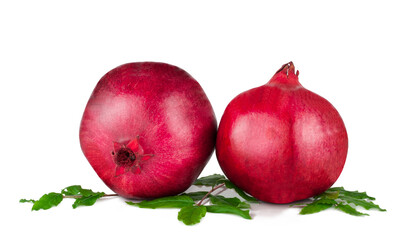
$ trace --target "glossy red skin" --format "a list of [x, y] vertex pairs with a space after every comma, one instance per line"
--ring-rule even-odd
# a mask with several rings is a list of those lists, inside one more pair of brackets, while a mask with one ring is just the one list
[[[215, 144], [217, 124], [213, 109], [207, 97], [198, 82], [182, 69], [164, 63], [142, 62], [125, 64], [114, 69], [101, 78], [94, 90], [88, 102], [81, 122], [80, 133], [80, 143], [84, 154], [98, 175], [108, 187], [120, 195], [127, 198], [152, 198], [178, 194], [186, 190], [199, 175], [210, 158]], [[115, 172], [117, 167], [112, 154], [114, 150], [114, 142], [125, 145], [137, 137], [142, 152], [150, 158], [138, 163], [139, 171], [129, 171], [117, 176]]]
[[216, 152], [219, 163], [226, 176], [239, 187], [259, 200], [274, 203], [288, 203], [308, 198], [323, 192], [333, 185], [341, 173], [345, 163], [348, 147], [348, 139], [344, 124], [337, 110], [324, 98], [303, 88], [298, 81], [298, 76], [294, 72], [294, 64], [284, 65], [266, 85], [241, 93], [230, 102], [223, 115], [219, 127], [216, 145]]

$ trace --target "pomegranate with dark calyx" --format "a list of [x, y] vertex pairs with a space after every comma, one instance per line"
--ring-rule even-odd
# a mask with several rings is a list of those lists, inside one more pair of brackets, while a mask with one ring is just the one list
[[259, 200], [274, 203], [288, 203], [308, 198], [323, 192], [333, 185], [341, 173], [345, 163], [348, 147], [348, 139], [344, 124], [338, 112], [328, 101], [316, 94], [305, 89], [298, 81], [298, 71], [295, 73], [294, 63], [290, 62], [282, 66], [267, 84], [241, 93], [230, 102], [223, 115], [218, 130], [216, 146], [216, 153], [220, 166], [227, 177], [236, 185]]
[[80, 141], [83, 152], [95, 171], [108, 187], [120, 195], [127, 198], [153, 198], [177, 194], [186, 190], [199, 175], [210, 158], [215, 146], [217, 126], [214, 112], [210, 103], [199, 83], [186, 72], [178, 67], [163, 63], [146, 62], [124, 64], [112, 70], [102, 77], [95, 88], [88, 102], [82, 118], [80, 130]]

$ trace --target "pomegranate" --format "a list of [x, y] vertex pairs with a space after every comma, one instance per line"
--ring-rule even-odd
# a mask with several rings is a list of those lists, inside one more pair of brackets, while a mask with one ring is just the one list
[[127, 63], [110, 71], [99, 80], [88, 102], [83, 115], [80, 128], [80, 140], [82, 151], [97, 174], [110, 189], [122, 196], [128, 198], [152, 198], [178, 194], [186, 190], [200, 174], [208, 161], [214, 149], [216, 138], [217, 124], [214, 112], [210, 103], [199, 83], [186, 72], [178, 67], [163, 63], [147, 62]]
[[216, 153], [220, 166], [227, 177], [236, 185], [259, 200], [274, 203], [287, 203], [308, 198], [321, 193], [328, 189], [338, 178], [341, 173], [345, 163], [348, 147], [348, 139], [344, 124], [337, 110], [325, 99], [314, 93], [305, 89], [298, 81], [298, 70], [296, 73], [293, 63], [289, 62], [281, 67], [267, 84], [247, 91], [240, 94], [229, 103], [222, 117], [219, 127], [216, 144]]

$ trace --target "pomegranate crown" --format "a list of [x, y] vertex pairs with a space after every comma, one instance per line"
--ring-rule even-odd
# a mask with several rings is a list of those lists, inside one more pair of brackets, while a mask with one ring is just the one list
[[301, 85], [298, 80], [299, 70], [295, 71], [294, 63], [291, 61], [282, 66], [274, 75], [271, 79], [267, 84], [271, 84], [273, 85], [280, 84], [292, 86], [301, 86]]

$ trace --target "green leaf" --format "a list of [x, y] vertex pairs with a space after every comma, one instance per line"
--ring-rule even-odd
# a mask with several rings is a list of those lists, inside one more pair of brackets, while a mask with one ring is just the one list
[[331, 188], [327, 190], [321, 194], [317, 195], [312, 198], [316, 199], [314, 200], [322, 198], [337, 199], [339, 196], [341, 187], [337, 188]]
[[356, 216], [362, 216], [367, 215], [369, 214], [363, 213], [362, 213], [358, 211], [349, 205], [347, 204], [340, 203], [336, 206], [336, 209], [338, 209], [348, 214]]
[[62, 189], [61, 193], [68, 196], [74, 195], [72, 196], [77, 196], [79, 195], [88, 197], [91, 196], [96, 196], [101, 192], [94, 192], [90, 189], [84, 189], [79, 185], [74, 185], [67, 187], [63, 189]]
[[308, 205], [301, 209], [300, 213], [299, 214], [303, 215], [316, 213], [327, 209], [333, 206], [332, 204], [308, 204]]
[[197, 191], [199, 192], [194, 192], [184, 193], [180, 195], [183, 196], [187, 196], [191, 197], [194, 201], [198, 201], [202, 199], [208, 192], [204, 191]]
[[130, 205], [137, 206], [141, 208], [149, 208], [153, 209], [160, 208], [181, 208], [189, 206], [191, 206], [195, 203], [191, 197], [184, 195], [180, 195], [178, 196], [174, 196], [158, 198], [153, 200], [148, 201], [146, 200], [136, 203], [130, 201], [125, 203]]
[[88, 196], [96, 195], [100, 192], [94, 192], [90, 189], [82, 189], [84, 188], [80, 189], [80, 191], [79, 195], [85, 196], [89, 197]]
[[97, 200], [105, 195], [105, 193], [103, 192], [94, 192], [90, 189], [84, 189], [79, 185], [73, 185], [62, 189], [61, 193], [65, 195], [66, 196], [81, 196], [80, 198], [76, 198], [76, 199], [72, 206], [75, 210], [78, 206], [91, 206], [96, 203]]
[[339, 191], [339, 195], [342, 196], [342, 195], [345, 196], [354, 198], [359, 199], [364, 199], [375, 200], [375, 198], [370, 196], [368, 196], [366, 192], [350, 191], [345, 190], [343, 187], [334, 187], [336, 188], [331, 188], [326, 191]]
[[337, 199], [339, 197], [340, 193], [339, 191], [327, 191], [322, 195], [325, 197], [331, 199]]
[[323, 198], [324, 199], [320, 199], [313, 202], [312, 204], [327, 204], [334, 205], [338, 203], [335, 199]]
[[312, 203], [308, 204], [303, 208], [302, 209], [299, 214], [303, 215], [316, 213], [327, 209], [338, 203], [333, 199], [323, 198], [325, 199], [320, 199], [315, 201]]
[[67, 187], [63, 189], [62, 189], [61, 193], [65, 195], [79, 195], [81, 190], [82, 190], [82, 187], [79, 185], [73, 185], [68, 187]]
[[257, 199], [248, 195], [242, 190], [239, 188], [234, 184], [230, 181], [228, 180], [224, 180], [225, 186], [230, 189], [234, 189], [236, 192], [238, 194], [244, 199], [250, 202], [252, 202], [257, 203], [258, 201]]
[[216, 204], [221, 204], [235, 206], [235, 207], [238, 206], [241, 201], [237, 198], [236, 197], [232, 198], [227, 198], [223, 196], [219, 195], [215, 196], [212, 196], [210, 197], [211, 203]]
[[182, 208], [181, 209], [178, 214], [178, 220], [183, 222], [184, 224], [189, 225], [193, 225], [199, 223], [202, 218], [206, 215], [206, 207], [204, 206], [198, 206], [194, 205], [196, 206], [186, 206]]
[[344, 196], [340, 196], [341, 201], [342, 200], [344, 200], [348, 203], [352, 203], [358, 206], [360, 206], [368, 210], [374, 208], [372, 209], [377, 209], [380, 211], [386, 211], [386, 210], [379, 207], [379, 205], [377, 205], [370, 201], [368, 201], [364, 199], [357, 199], [352, 197], [346, 196], [342, 195]]
[[227, 180], [226, 179], [223, 175], [219, 174], [215, 174], [211, 175], [197, 179], [193, 184], [193, 185], [206, 186], [214, 186], [218, 184], [222, 183], [223, 180]]
[[34, 210], [36, 211], [41, 209], [46, 210], [50, 208], [58, 205], [63, 199], [63, 198], [62, 194], [52, 192], [42, 196], [39, 200], [35, 201], [32, 208], [32, 212]]
[[[362, 207], [367, 210], [372, 209], [376, 209], [380, 211], [387, 211], [384, 209], [380, 208], [380, 206], [373, 203], [372, 200], [375, 200], [375, 198], [370, 196], [365, 192], [351, 191], [346, 190], [342, 187], [334, 187], [330, 188], [323, 193], [314, 197], [314, 201], [312, 203], [308, 204], [301, 210], [300, 214], [309, 214], [319, 212], [323, 210], [327, 209], [333, 206], [338, 209], [344, 212], [355, 216], [359, 216], [368, 215], [360, 212], [355, 209], [354, 205]], [[352, 206], [348, 204], [353, 204]]]
[[238, 206], [237, 207], [241, 209], [249, 209], [251, 207], [249, 203], [247, 202], [240, 202]]
[[235, 206], [220, 204], [222, 205], [213, 205], [205, 206], [207, 210], [207, 212], [218, 213], [225, 213], [237, 215], [242, 217], [246, 219], [251, 219], [251, 217], [249, 213], [249, 210], [243, 210], [237, 207], [233, 207]]
[[31, 200], [24, 199], [20, 199], [20, 201], [18, 202], [23, 203], [28, 203], [26, 202], [35, 203], [36, 201], [37, 200], [29, 199]]
[[244, 202], [243, 202], [239, 199], [235, 197], [233, 198], [227, 198], [223, 196], [219, 195], [213, 196], [213, 194], [210, 198], [211, 203], [218, 205], [229, 205], [234, 207], [243, 208], [250, 208], [250, 206], [248, 203]]
[[81, 198], [77, 198], [73, 204], [72, 206], [74, 209], [78, 207], [79, 206], [91, 206], [96, 203], [97, 200], [105, 195], [105, 193], [103, 192], [97, 192], [99, 193], [94, 193], [91, 195], [82, 196]]

